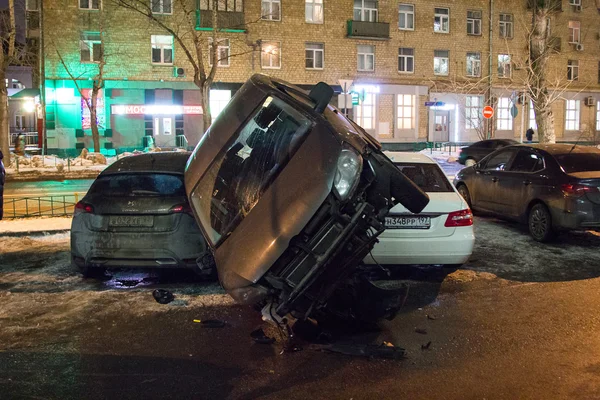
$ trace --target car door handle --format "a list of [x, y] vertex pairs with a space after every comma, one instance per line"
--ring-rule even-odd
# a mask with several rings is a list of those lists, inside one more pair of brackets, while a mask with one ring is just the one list
[[527, 180], [524, 180], [523, 183], [526, 187], [527, 186], [531, 184], [531, 181]]
[[492, 179], [492, 182], [497, 182], [498, 180], [498, 178], [496, 177], [492, 177], [491, 181]]

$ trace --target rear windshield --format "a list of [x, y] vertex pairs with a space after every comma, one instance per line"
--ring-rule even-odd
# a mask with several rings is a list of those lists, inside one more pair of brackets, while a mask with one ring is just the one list
[[587, 171], [600, 171], [600, 153], [593, 154], [587, 153], [573, 153], [567, 154], [555, 155], [555, 158], [566, 173], [573, 173]]
[[450, 183], [442, 171], [437, 164], [409, 163], [395, 163], [405, 176], [411, 180], [425, 192], [452, 192], [454, 191]]
[[138, 196], [186, 196], [183, 178], [183, 176], [167, 174], [139, 173], [137, 174], [129, 173], [101, 176], [95, 181], [90, 190], [90, 194], [98, 194], [109, 197]]

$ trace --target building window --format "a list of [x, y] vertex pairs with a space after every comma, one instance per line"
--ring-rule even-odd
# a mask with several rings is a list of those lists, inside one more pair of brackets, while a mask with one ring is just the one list
[[399, 48], [398, 65], [398, 71], [402, 73], [414, 73], [414, 48]]
[[600, 60], [598, 63], [598, 82], [600, 85]]
[[100, 62], [102, 58], [101, 41], [101, 36], [99, 32], [85, 32], [81, 34], [80, 45], [80, 58], [81, 62]]
[[499, 54], [498, 57], [498, 77], [501, 78], [511, 78], [511, 56], [509, 55], [503, 54]]
[[358, 71], [374, 71], [374, 64], [375, 50], [374, 46], [370, 45], [358, 45], [357, 48], [358, 57], [357, 58], [357, 65]]
[[497, 113], [497, 130], [508, 131], [513, 130], [513, 119], [511, 113], [511, 102], [509, 97], [505, 97], [498, 98]]
[[581, 0], [569, 0], [569, 4], [575, 6], [581, 6]]
[[465, 129], [478, 129], [481, 127], [481, 123], [483, 99], [481, 96], [467, 96], [465, 104]]
[[324, 69], [324, 44], [320, 43], [306, 43], [305, 48], [305, 65], [306, 69]]
[[578, 131], [580, 128], [580, 100], [566, 100], [566, 108], [565, 129], [568, 131]]
[[355, 21], [378, 22], [378, 1], [374, 0], [354, 0], [354, 13], [353, 17]]
[[305, 0], [305, 21], [309, 23], [317, 23], [322, 24], [324, 19], [323, 16], [323, 0]]
[[414, 30], [414, 5], [406, 4], [399, 4], [399, 29], [404, 30]]
[[355, 107], [355, 113], [356, 121], [363, 129], [370, 130], [375, 129], [376, 107], [376, 94], [365, 92], [364, 99], [359, 106]]
[[570, 81], [574, 81], [578, 80], [579, 67], [579, 63], [578, 60], [568, 60], [568, 64], [567, 79]]
[[599, 131], [600, 131], [600, 101], [598, 101], [597, 104], [596, 124], [596, 130]]
[[281, 21], [281, 9], [280, 4], [281, 6], [280, 0], [262, 0], [262, 9], [261, 13], [262, 13], [261, 19], [265, 20], [276, 21]]
[[445, 33], [449, 33], [449, 8], [435, 8], [434, 21], [434, 32]]
[[535, 130], [537, 130], [537, 124], [535, 115], [535, 111], [534, 107], [533, 102], [531, 99], [529, 102], [529, 127]]
[[172, 0], [151, 0], [152, 8], [152, 13], [157, 14], [171, 14], [172, 12]]
[[481, 11], [467, 11], [467, 35], [482, 35], [482, 15]]
[[449, 71], [449, 50], [434, 50], [434, 75], [448, 75]]
[[[218, 39], [217, 44], [217, 65], [220, 67], [228, 67], [230, 64], [230, 44], [229, 39]], [[208, 48], [209, 54], [209, 64], [212, 68], [213, 63], [214, 64], [212, 48], [213, 39], [211, 36], [209, 39], [209, 44]]]
[[26, 0], [26, 10], [29, 11], [38, 11], [39, 9], [39, 0]]
[[514, 34], [513, 29], [513, 14], [500, 14], [499, 21], [499, 25], [500, 29], [499, 36], [502, 38], [512, 39]]
[[211, 117], [213, 122], [226, 106], [231, 98], [231, 90], [215, 90], [211, 89], [210, 92], [210, 101], [209, 101]]
[[265, 69], [277, 69], [281, 68], [281, 47], [280, 42], [262, 42], [261, 47], [261, 67]]
[[14, 127], [18, 130], [23, 129], [24, 127], [24, 117], [21, 115], [17, 115], [17, 113], [14, 117], [15, 121]]
[[79, 7], [80, 9], [93, 10], [99, 10], [100, 6], [100, 0], [79, 0]]
[[[232, 0], [222, 1], [222, 0], [217, 2], [218, 11], [235, 12], [243, 12], [243, 0]], [[214, 6], [214, 0], [200, 0], [200, 10], [213, 10]]]
[[152, 64], [158, 64], [173, 65], [173, 37], [168, 35], [151, 35], [152, 59]]
[[397, 129], [414, 129], [415, 121], [415, 95], [399, 94], [397, 97]]
[[481, 77], [481, 58], [480, 53], [476, 52], [468, 52], [466, 59], [466, 75], [470, 77]]
[[580, 43], [580, 22], [578, 21], [569, 21], [568, 28], [569, 26], [569, 43]]

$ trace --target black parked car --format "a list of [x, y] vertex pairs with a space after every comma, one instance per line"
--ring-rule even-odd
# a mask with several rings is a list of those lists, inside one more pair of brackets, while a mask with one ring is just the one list
[[3, 193], [5, 181], [5, 170], [3, 162], [2, 163], [3, 158], [3, 154], [1, 150], [0, 151], [0, 220], [2, 220], [3, 216]]
[[600, 229], [600, 150], [593, 147], [554, 144], [552, 145], [524, 145], [510, 146], [496, 151], [474, 166], [463, 169], [457, 174], [454, 184], [473, 209], [487, 212], [528, 223], [529, 230], [533, 238], [539, 241], [548, 241], [556, 231], [582, 229]]
[[201, 274], [210, 276], [214, 271], [214, 266], [204, 238], [194, 218], [186, 196], [183, 173], [190, 153], [180, 152], [165, 152], [129, 156], [117, 161], [103, 171], [94, 182], [85, 197], [76, 205], [71, 230], [71, 243], [72, 263], [86, 276], [98, 274], [108, 268], [190, 268]]
[[518, 144], [519, 142], [509, 139], [490, 139], [477, 142], [469, 146], [462, 148], [458, 160], [459, 163], [467, 166], [471, 166], [478, 162], [491, 153], [506, 146]]

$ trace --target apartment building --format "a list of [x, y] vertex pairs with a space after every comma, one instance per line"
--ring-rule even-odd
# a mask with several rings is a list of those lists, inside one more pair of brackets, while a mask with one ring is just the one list
[[[147, 0], [155, 21], [112, 0], [45, 0], [42, 11], [28, 6], [29, 13], [42, 13], [43, 26], [46, 114], [49, 148], [75, 148], [90, 147], [89, 115], [80, 97], [88, 93], [99, 64], [103, 60], [104, 87], [100, 95], [98, 120], [106, 148], [140, 148], [152, 137], [158, 146], [175, 146], [183, 137], [193, 146], [204, 132], [199, 92], [193, 82], [193, 68], [179, 39], [191, 45], [188, 28], [201, 33], [205, 67], [212, 65], [208, 50], [212, 37], [212, 9], [218, 8], [218, 66], [211, 92], [210, 108], [214, 118], [248, 77], [259, 72], [281, 78], [308, 89], [321, 80], [333, 85], [339, 95], [335, 105], [347, 106], [349, 115], [391, 149], [409, 148], [412, 143], [425, 141], [472, 142], [491, 132], [495, 137], [519, 138], [529, 126], [536, 128], [531, 102], [521, 94], [527, 84], [526, 64], [531, 17], [528, 1], [490, 0], [221, 0], [217, 1]], [[554, 51], [547, 73], [556, 98], [553, 104], [557, 141], [594, 140], [600, 131], [600, 0], [562, 0], [548, 22]], [[483, 105], [494, 106], [494, 116], [488, 126], [482, 116]]]

